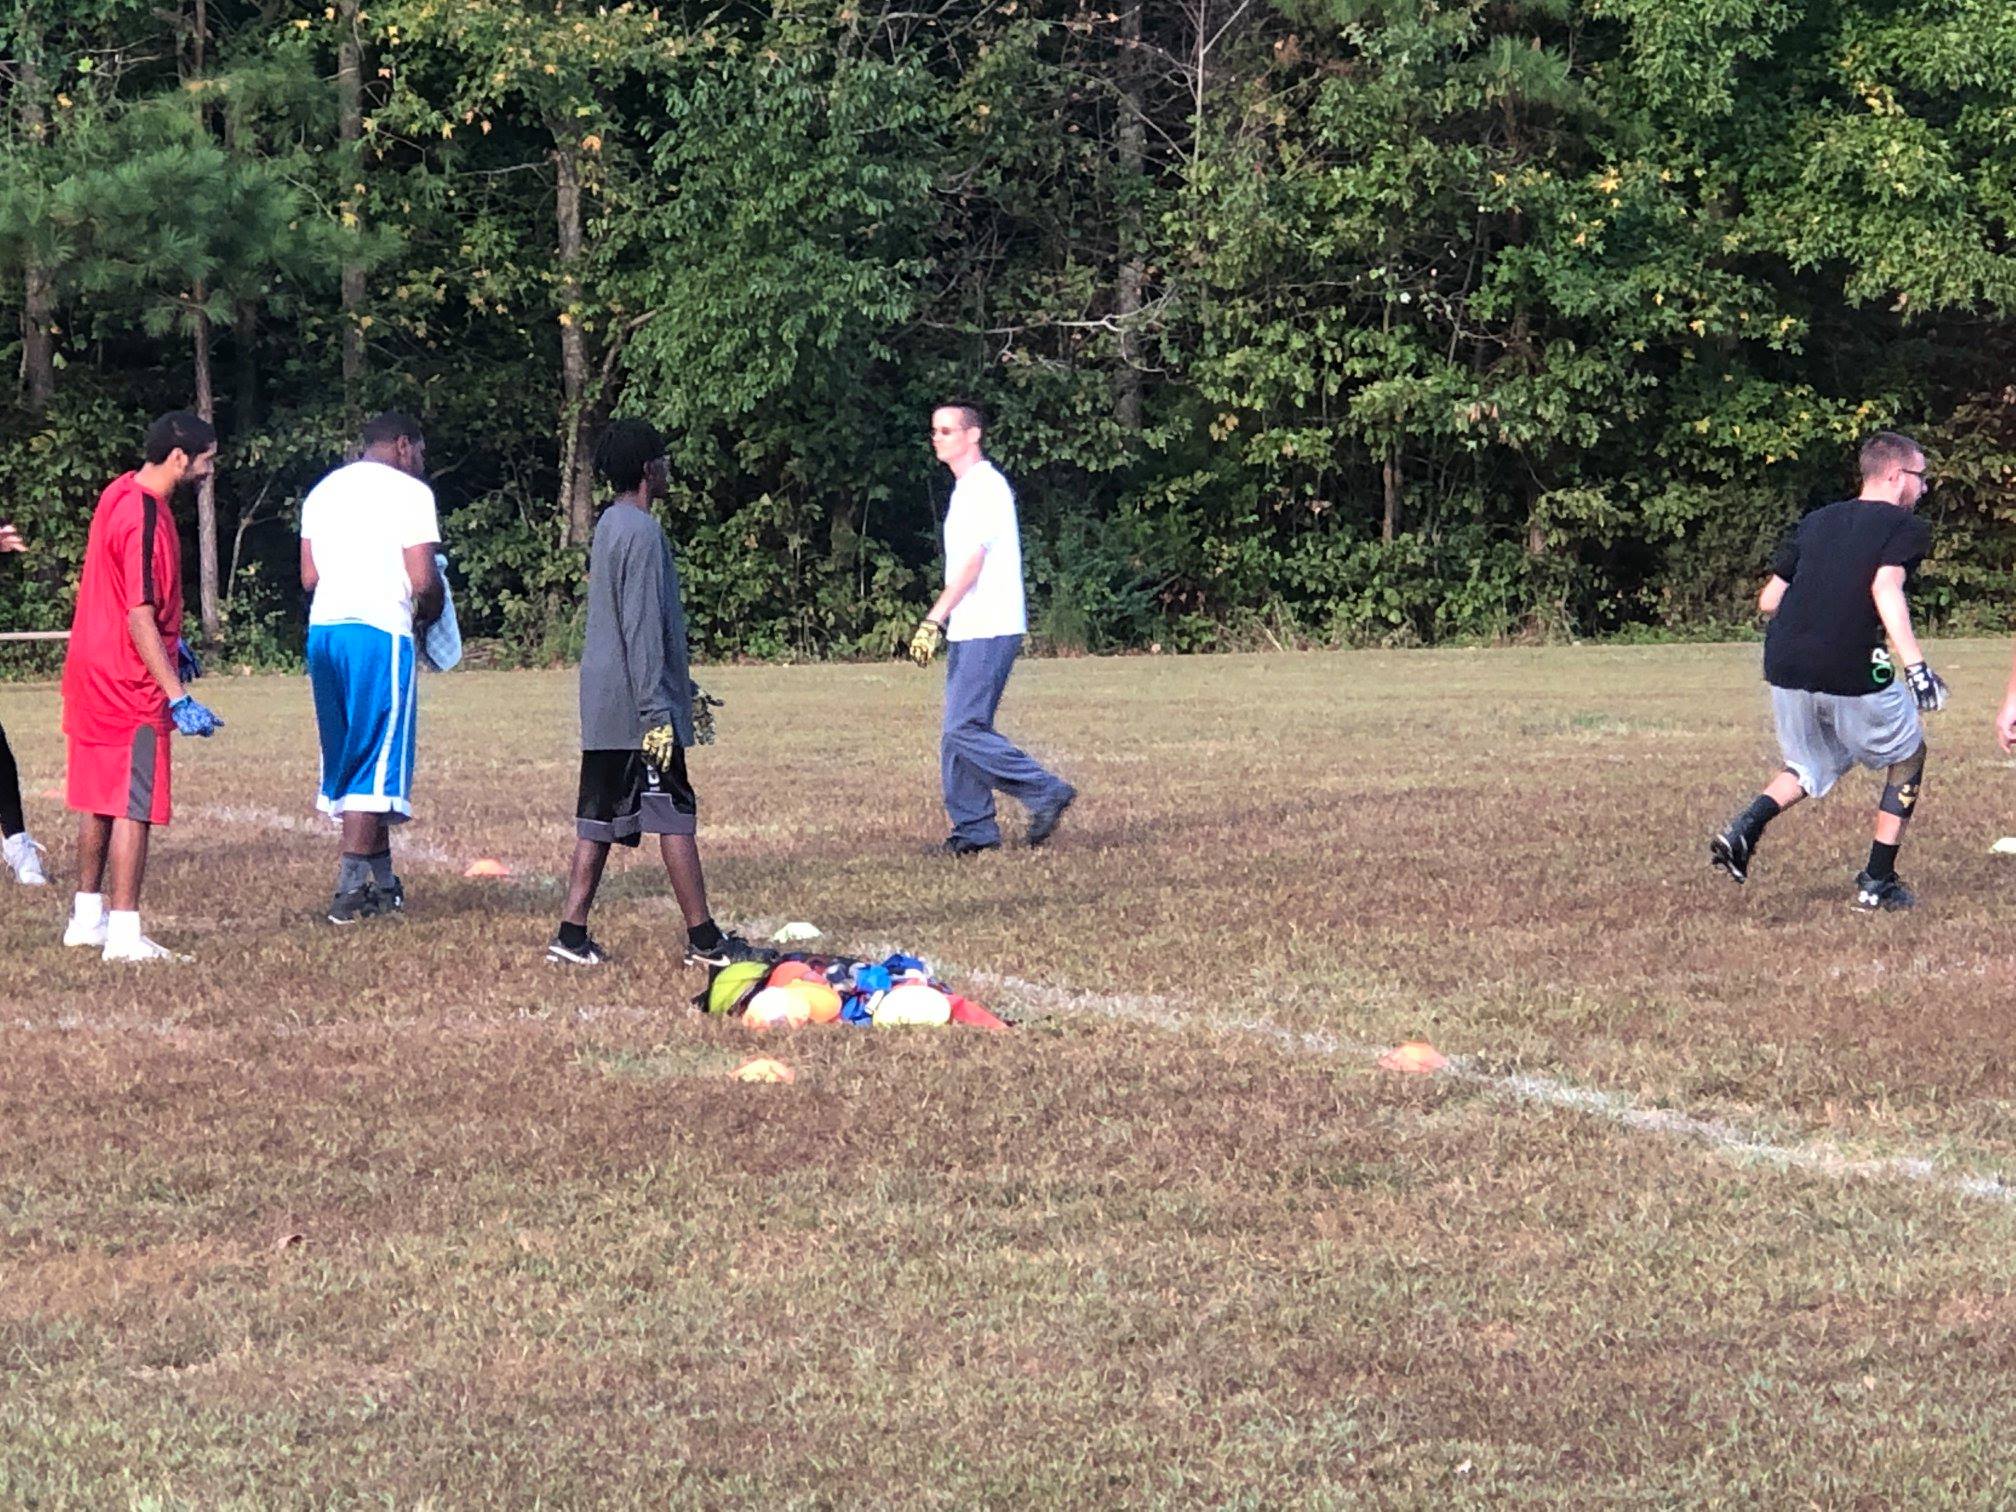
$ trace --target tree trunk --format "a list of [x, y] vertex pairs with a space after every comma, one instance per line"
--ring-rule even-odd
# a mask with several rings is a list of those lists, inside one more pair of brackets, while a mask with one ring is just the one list
[[249, 302], [240, 301], [234, 309], [233, 350], [234, 387], [233, 418], [234, 430], [241, 433], [256, 429], [259, 423], [258, 320], [256, 308]]
[[1384, 544], [1391, 545], [1395, 539], [1399, 530], [1404, 482], [1397, 445], [1389, 449], [1382, 463], [1383, 508], [1381, 539]]
[[[35, 261], [31, 250], [24, 272], [22, 319], [21, 325], [23, 344], [21, 372], [26, 408], [33, 414], [42, 414], [54, 396], [55, 376], [53, 329], [55, 314], [55, 292], [47, 270]], [[20, 102], [20, 120], [25, 139], [39, 145], [46, 135], [46, 114], [42, 96], [36, 38], [26, 38], [24, 49], [27, 55], [19, 65], [17, 89]]]
[[23, 336], [24, 344], [22, 366], [25, 392], [24, 401], [29, 413], [40, 415], [46, 410], [54, 396], [55, 376], [53, 329], [55, 313], [55, 299], [53, 287], [45, 271], [31, 262], [24, 275]]
[[[199, 593], [200, 619], [204, 643], [214, 646], [221, 637], [221, 610], [218, 575], [218, 539], [214, 474], [197, 485]], [[215, 424], [215, 404], [213, 378], [212, 327], [207, 311], [208, 289], [205, 281], [197, 281], [190, 295], [195, 311], [193, 330], [195, 412], [208, 423]], [[185, 85], [203, 80], [207, 62], [207, 0], [194, 0], [187, 69], [183, 76]], [[205, 96], [198, 94], [197, 119], [207, 132], [210, 118]]]
[[[199, 483], [197, 490], [197, 513], [199, 537], [199, 573], [201, 626], [205, 643], [214, 646], [221, 637], [221, 608], [219, 592], [218, 548], [215, 484], [214, 472]], [[199, 308], [193, 333], [195, 410], [204, 420], [214, 424], [215, 410], [212, 375], [211, 322]], [[192, 295], [200, 307], [206, 297], [206, 289], [199, 282]]]
[[1123, 115], [1117, 134], [1116, 157], [1122, 201], [1118, 221], [1120, 261], [1117, 272], [1114, 305], [1119, 332], [1119, 366], [1115, 374], [1113, 392], [1115, 419], [1125, 430], [1138, 431], [1142, 423], [1144, 377], [1140, 357], [1142, 343], [1136, 321], [1142, 306], [1146, 273], [1139, 196], [1143, 188], [1146, 139], [1144, 93], [1138, 56], [1141, 33], [1141, 0], [1133, 0], [1121, 17], [1120, 36], [1123, 58], [1119, 72]]
[[[353, 150], [356, 175], [340, 204], [342, 223], [348, 228], [361, 233], [362, 48], [359, 39], [359, 0], [339, 0], [338, 17], [341, 34], [338, 50], [339, 143]], [[361, 388], [365, 367], [365, 331], [362, 323], [365, 298], [365, 278], [362, 264], [346, 259], [340, 275], [341, 329], [341, 371], [345, 404], [353, 423], [361, 419]]]
[[555, 129], [556, 203], [560, 308], [559, 316], [563, 387], [561, 476], [559, 503], [569, 545], [587, 542], [593, 528], [593, 483], [587, 438], [589, 377], [586, 338], [581, 323], [582, 288], [578, 276], [583, 244], [579, 142], [568, 128]]

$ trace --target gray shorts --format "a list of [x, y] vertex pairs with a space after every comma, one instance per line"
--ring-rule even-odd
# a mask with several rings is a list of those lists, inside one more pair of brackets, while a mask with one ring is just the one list
[[1854, 765], [1883, 769], [1913, 756], [1924, 742], [1915, 698], [1901, 681], [1879, 691], [1861, 695], [1844, 695], [1771, 687], [1771, 701], [1783, 761], [1810, 797], [1821, 797]]

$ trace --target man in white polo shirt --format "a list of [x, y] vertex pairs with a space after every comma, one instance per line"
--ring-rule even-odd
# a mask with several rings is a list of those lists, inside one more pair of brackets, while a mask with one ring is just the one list
[[416, 622], [422, 629], [441, 613], [443, 589], [434, 559], [440, 536], [433, 492], [424, 481], [426, 442], [417, 421], [392, 411], [372, 418], [362, 430], [362, 457], [324, 477], [303, 502], [300, 563], [303, 586], [313, 595], [309, 618], [308, 663], [320, 741], [321, 777], [317, 808], [341, 822], [342, 836], [338, 882], [327, 918], [344, 925], [404, 908], [404, 889], [392, 870], [388, 825], [410, 819], [416, 713]]
[[924, 667], [949, 643], [941, 754], [944, 800], [953, 831], [936, 849], [950, 856], [966, 856], [1000, 847], [994, 793], [1006, 792], [1029, 810], [1028, 844], [1039, 847], [1052, 835], [1078, 793], [1070, 784], [1046, 770], [994, 729], [995, 716], [1027, 627], [1019, 532], [1014, 495], [1006, 478], [982, 453], [985, 417], [976, 404], [952, 403], [935, 409], [930, 420], [934, 453], [953, 473], [955, 482], [944, 526], [946, 585], [911, 639], [910, 656]]

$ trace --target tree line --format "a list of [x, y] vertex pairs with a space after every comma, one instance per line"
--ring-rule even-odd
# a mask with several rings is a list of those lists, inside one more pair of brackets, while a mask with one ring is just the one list
[[928, 407], [953, 394], [988, 406], [992, 449], [1019, 487], [1038, 634], [1057, 647], [1095, 650], [1609, 633], [1726, 633], [1740, 625], [1770, 544], [1805, 506], [1844, 493], [1853, 443], [1878, 425], [1913, 430], [1933, 455], [1936, 549], [1920, 598], [1936, 624], [2000, 623], [2016, 502], [2008, 311], [2016, 300], [2016, 10], [1997, 0], [823, 0], [652, 6], [556, 0], [0, 0], [0, 280], [15, 293], [0, 498], [39, 549], [0, 581], [0, 630], [61, 627], [95, 491], [126, 465], [148, 414], [185, 405], [215, 417], [225, 441], [217, 482], [194, 501], [189, 578], [203, 637], [255, 660], [293, 655], [302, 608], [289, 566], [298, 500], [375, 408], [423, 415], [468, 628], [526, 657], [565, 655], [578, 631], [595, 428], [616, 413], [647, 417], [674, 439], [669, 510], [698, 647], [711, 656], [887, 655], [927, 600], [945, 488], [925, 442]]

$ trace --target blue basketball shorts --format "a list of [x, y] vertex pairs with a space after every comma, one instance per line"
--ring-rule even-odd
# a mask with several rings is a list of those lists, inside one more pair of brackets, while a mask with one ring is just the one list
[[414, 639], [355, 621], [309, 627], [306, 655], [319, 736], [321, 774], [317, 807], [333, 817], [349, 812], [380, 813], [395, 821], [410, 818], [416, 723], [416, 664]]

